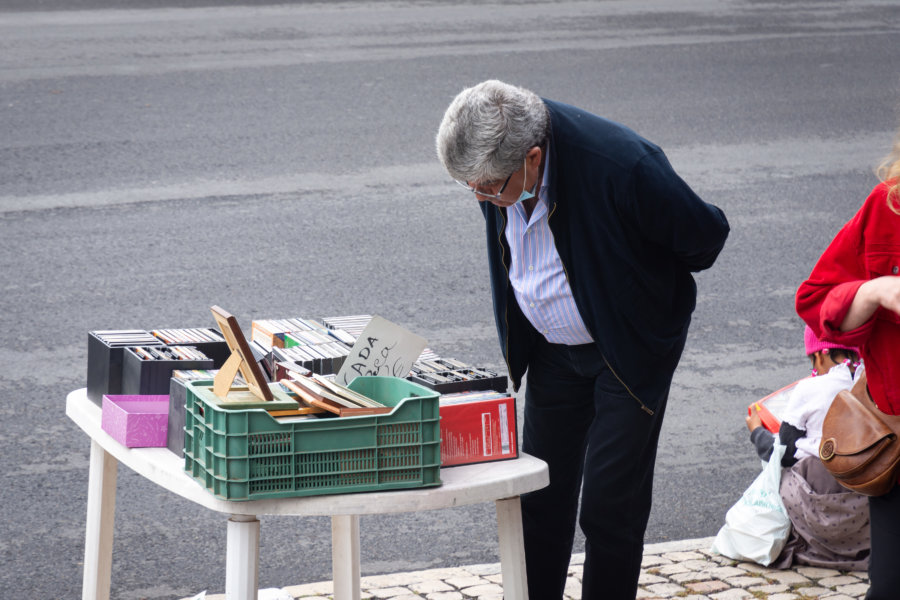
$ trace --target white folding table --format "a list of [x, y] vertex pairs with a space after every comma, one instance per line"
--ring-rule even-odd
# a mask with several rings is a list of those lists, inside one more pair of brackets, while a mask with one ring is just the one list
[[527, 600], [520, 500], [520, 494], [545, 487], [549, 481], [547, 464], [524, 453], [518, 459], [441, 469], [442, 486], [428, 488], [246, 501], [227, 501], [216, 498], [183, 470], [183, 460], [165, 448], [126, 448], [101, 429], [101, 408], [87, 398], [83, 387], [68, 394], [65, 412], [91, 439], [86, 528], [83, 594], [83, 600], [109, 600], [117, 469], [120, 462], [142, 476], [166, 489], [213, 511], [228, 514], [226, 561], [226, 597], [230, 600], [248, 600], [257, 598], [260, 524], [257, 515], [331, 516], [332, 522], [332, 557], [335, 600], [360, 600], [360, 554], [359, 515], [412, 512], [494, 501], [496, 505], [500, 556], [505, 599], [510, 600]]

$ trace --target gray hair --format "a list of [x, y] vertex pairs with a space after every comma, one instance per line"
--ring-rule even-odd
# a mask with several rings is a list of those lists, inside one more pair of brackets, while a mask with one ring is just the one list
[[549, 134], [549, 113], [543, 101], [531, 91], [495, 80], [489, 80], [464, 90], [456, 96], [444, 114], [436, 139], [437, 154], [444, 167], [454, 179], [461, 181], [482, 182], [501, 180], [520, 168], [529, 149], [543, 143]]

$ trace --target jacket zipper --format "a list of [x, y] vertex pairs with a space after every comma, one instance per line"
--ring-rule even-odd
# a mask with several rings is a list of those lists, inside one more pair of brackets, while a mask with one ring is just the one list
[[[504, 235], [506, 224], [506, 218], [503, 210], [498, 210], [501, 217], [502, 226], [498, 235], [498, 242], [501, 252], [501, 262], [507, 274], [507, 284], [506, 297], [509, 293], [509, 271], [505, 263], [505, 249], [502, 242], [502, 236]], [[507, 372], [511, 374], [512, 372], [508, 358], [509, 354], [509, 343], [510, 331], [508, 321], [508, 297], [504, 307], [504, 319], [506, 330], [506, 338], [504, 342], [504, 361], [507, 367]], [[518, 386], [514, 380], [513, 385], [514, 391], [518, 391]]]
[[[601, 351], [600, 353], [606, 365], [617, 380], [626, 390], [631, 397], [638, 403], [642, 411], [650, 415], [654, 415], [654, 411], [648, 408], [637, 396], [611, 366], [604, 353]], [[571, 286], [566, 266], [561, 257], [560, 256], [560, 261], [563, 267], [565, 276], [571, 290]], [[549, 220], [553, 215], [557, 207], [556, 202], [548, 215], [548, 228], [549, 226]]]

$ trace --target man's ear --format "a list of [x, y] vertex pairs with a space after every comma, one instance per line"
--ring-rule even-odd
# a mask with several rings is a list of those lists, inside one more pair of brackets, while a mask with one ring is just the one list
[[535, 170], [540, 166], [543, 157], [540, 147], [535, 146], [530, 149], [526, 155], [526, 159], [528, 163], [529, 168]]

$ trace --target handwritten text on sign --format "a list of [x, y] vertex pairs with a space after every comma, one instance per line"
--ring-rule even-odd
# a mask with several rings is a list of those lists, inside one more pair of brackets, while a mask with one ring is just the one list
[[358, 338], [336, 377], [338, 383], [346, 385], [357, 376], [383, 376], [406, 377], [409, 373], [413, 364], [417, 360], [427, 343], [425, 339], [379, 316], [374, 316]]

